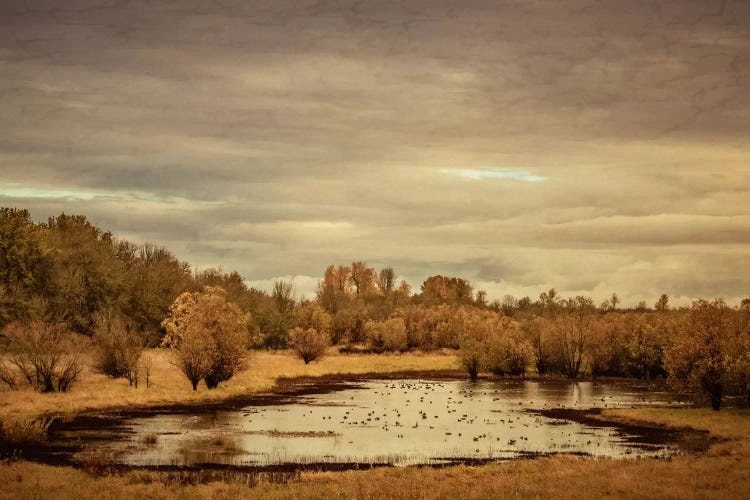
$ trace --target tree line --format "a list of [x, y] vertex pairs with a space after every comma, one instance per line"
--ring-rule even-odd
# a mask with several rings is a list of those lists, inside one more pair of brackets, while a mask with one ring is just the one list
[[5, 354], [0, 365], [0, 382], [13, 387], [26, 383], [42, 391], [67, 390], [81, 370], [81, 351], [90, 352], [95, 369], [109, 376], [125, 378], [134, 386], [143, 376], [148, 384], [151, 361], [142, 354], [146, 346], [171, 348], [176, 354], [175, 362], [196, 389], [201, 380], [212, 389], [244, 367], [248, 348], [293, 349], [306, 364], [320, 357], [331, 344], [350, 351], [401, 352], [412, 350], [456, 349], [470, 378], [483, 373], [521, 376], [530, 371], [574, 377], [588, 376], [668, 377], [675, 387], [705, 395], [716, 408], [724, 394], [738, 394], [750, 398], [750, 298], [733, 308], [721, 301], [697, 301], [687, 308], [671, 308], [666, 293], [650, 308], [644, 303], [623, 309], [616, 293], [598, 306], [588, 297], [562, 298], [554, 288], [541, 293], [537, 300], [507, 296], [489, 303], [485, 291], [475, 291], [466, 279], [438, 275], [427, 278], [416, 293], [389, 267], [377, 270], [363, 261], [326, 267], [314, 298], [297, 299], [291, 282], [277, 281], [270, 293], [248, 287], [238, 273], [219, 269], [195, 270], [165, 248], [150, 244], [133, 244], [95, 226], [83, 216], [60, 215], [36, 224], [25, 209], [0, 208], [0, 346]]

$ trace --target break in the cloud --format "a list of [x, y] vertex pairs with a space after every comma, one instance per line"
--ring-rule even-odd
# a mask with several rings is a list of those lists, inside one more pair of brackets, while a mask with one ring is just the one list
[[745, 274], [750, 238], [750, 2], [679, 0], [408, 1], [332, 2], [286, 0], [201, 2], [6, 0], [0, 8], [0, 204], [27, 207], [38, 220], [63, 211], [87, 214], [94, 222], [128, 238], [162, 243], [198, 267], [237, 268], [253, 286], [267, 287], [278, 277], [293, 277], [299, 294], [310, 297], [325, 265], [363, 259], [378, 267], [390, 265], [414, 286], [433, 273], [462, 275], [497, 298], [507, 293], [534, 296], [553, 285], [565, 294], [588, 293], [600, 300], [616, 290], [628, 304], [666, 292], [684, 302], [698, 296], [723, 296], [733, 301], [750, 294], [750, 279]]
[[479, 169], [445, 169], [440, 172], [445, 174], [458, 176], [476, 180], [493, 179], [509, 179], [532, 182], [536, 182], [545, 180], [548, 178], [538, 175], [534, 175], [525, 171], [513, 170], [493, 170], [489, 169], [485, 170]]

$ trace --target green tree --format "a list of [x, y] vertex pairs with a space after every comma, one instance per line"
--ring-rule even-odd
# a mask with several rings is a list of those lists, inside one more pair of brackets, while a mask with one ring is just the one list
[[32, 222], [28, 211], [14, 208], [1, 207], [0, 212], [0, 327], [14, 320], [30, 319], [29, 304], [35, 294], [43, 294], [48, 284], [49, 262], [44, 253], [38, 228]]

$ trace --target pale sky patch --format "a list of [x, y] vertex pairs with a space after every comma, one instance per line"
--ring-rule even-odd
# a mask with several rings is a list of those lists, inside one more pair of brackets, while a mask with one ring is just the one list
[[537, 182], [549, 179], [543, 176], [531, 174], [529, 172], [518, 170], [497, 170], [465, 169], [445, 169], [440, 172], [446, 174], [475, 180], [496, 179], [506, 179], [533, 182]]

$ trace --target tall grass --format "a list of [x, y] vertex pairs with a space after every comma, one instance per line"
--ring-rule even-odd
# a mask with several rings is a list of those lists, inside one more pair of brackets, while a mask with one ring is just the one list
[[37, 444], [46, 442], [48, 437], [48, 431], [53, 419], [49, 417], [8, 416], [7, 416], [0, 422], [0, 436], [5, 441], [15, 445], [22, 445]]

